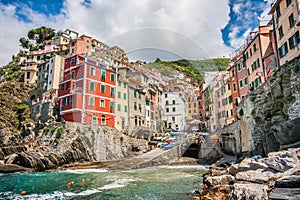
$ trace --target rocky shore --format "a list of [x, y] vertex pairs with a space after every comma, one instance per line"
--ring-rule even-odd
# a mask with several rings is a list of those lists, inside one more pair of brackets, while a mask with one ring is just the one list
[[296, 148], [283, 151], [269, 153], [266, 158], [260, 158], [259, 156], [252, 158], [245, 158], [239, 163], [230, 165], [229, 163], [220, 165], [221, 166], [213, 165], [211, 168], [203, 177], [203, 182], [204, 186], [203, 190], [197, 191], [197, 195], [192, 200], [211, 200], [216, 199], [220, 200], [235, 199], [251, 199], [264, 200], [268, 199], [273, 200], [286, 199], [293, 200], [300, 199], [300, 148]]

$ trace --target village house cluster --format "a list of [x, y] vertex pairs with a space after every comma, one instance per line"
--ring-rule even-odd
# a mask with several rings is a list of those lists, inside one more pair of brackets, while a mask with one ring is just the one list
[[199, 98], [202, 99], [201, 104], [203, 109], [201, 113], [201, 121], [206, 130], [213, 133], [234, 122], [238, 119], [240, 110], [238, 106], [248, 94], [248, 92], [254, 90], [268, 80], [274, 70], [283, 67], [290, 62], [299, 57], [300, 53], [300, 40], [299, 36], [300, 14], [300, 0], [277, 0], [272, 5], [269, 14], [273, 17], [267, 24], [258, 26], [257, 31], [251, 32], [246, 39], [244, 44], [232, 54], [230, 65], [226, 71], [214, 72], [207, 72], [201, 84], [200, 89], [202, 96]]
[[36, 84], [37, 88], [30, 93], [31, 118], [44, 122], [56, 116], [61, 116], [65, 121], [112, 126], [125, 133], [130, 134], [138, 128], [149, 130], [163, 131], [167, 129], [182, 131], [196, 130], [214, 132], [238, 120], [238, 106], [249, 91], [255, 89], [266, 82], [276, 68], [280, 68], [300, 55], [299, 46], [299, 11], [300, 5], [299, 0], [277, 0], [272, 6], [270, 12], [272, 19], [265, 25], [260, 25], [256, 31], [250, 33], [245, 42], [232, 56], [227, 70], [215, 72], [206, 72], [201, 83], [194, 79], [176, 71], [164, 77], [158, 70], [149, 68], [142, 61], [129, 62], [124, 50], [116, 46], [111, 47], [96, 39], [89, 36], [83, 35], [69, 29], [57, 32], [50, 43], [41, 50], [28, 52], [22, 56], [19, 63], [25, 73], [24, 82], [30, 84]]

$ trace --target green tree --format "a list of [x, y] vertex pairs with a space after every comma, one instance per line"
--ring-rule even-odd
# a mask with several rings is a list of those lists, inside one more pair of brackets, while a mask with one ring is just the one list
[[55, 34], [55, 30], [54, 29], [43, 26], [41, 26], [41, 27], [29, 30], [27, 34], [27, 38], [23, 37], [19, 39], [19, 43], [20, 42], [22, 47], [26, 49], [35, 50], [45, 47], [46, 41], [51, 40]]

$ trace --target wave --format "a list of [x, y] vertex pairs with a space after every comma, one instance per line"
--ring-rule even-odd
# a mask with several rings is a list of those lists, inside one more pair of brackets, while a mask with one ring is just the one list
[[97, 193], [101, 192], [100, 190], [96, 189], [90, 189], [78, 193], [70, 192], [61, 192], [55, 191], [54, 193], [50, 194], [28, 194], [25, 196], [23, 196], [19, 194], [13, 194], [10, 192], [0, 194], [0, 200], [1, 198], [1, 197], [5, 197], [5, 199], [20, 199], [20, 200], [25, 198], [27, 200], [40, 200], [57, 199], [61, 199], [79, 196], [88, 196]]
[[133, 182], [137, 180], [133, 179], [125, 178], [126, 179], [122, 179], [116, 180], [112, 183], [105, 185], [102, 187], [97, 189], [101, 190], [105, 190], [110, 189], [119, 188], [127, 186], [130, 182]]

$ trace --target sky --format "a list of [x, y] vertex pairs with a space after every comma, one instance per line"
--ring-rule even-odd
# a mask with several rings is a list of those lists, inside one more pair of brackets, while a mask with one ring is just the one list
[[131, 61], [140, 60], [150, 62], [159, 57], [163, 60], [191, 59], [195, 60], [220, 57], [229, 57], [232, 52], [243, 44], [247, 35], [258, 27], [258, 18], [265, 20], [271, 17], [266, 15], [270, 9], [270, 0], [163, 0], [29, 0], [0, 0], [0, 66], [4, 66], [10, 61], [13, 54], [17, 54], [21, 49], [18, 38], [25, 37], [30, 29], [45, 26], [53, 28], [57, 31], [69, 28], [82, 34], [91, 36], [112, 46], [116, 45], [124, 49]]

